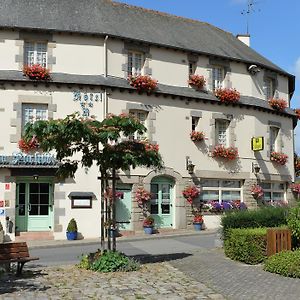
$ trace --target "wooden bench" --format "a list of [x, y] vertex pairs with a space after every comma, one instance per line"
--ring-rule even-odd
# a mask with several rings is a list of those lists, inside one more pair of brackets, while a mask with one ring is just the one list
[[24, 264], [30, 261], [39, 260], [39, 258], [35, 257], [30, 257], [29, 254], [28, 248], [26, 242], [11, 242], [13, 243], [8, 243], [0, 244], [0, 264], [4, 264], [17, 263], [17, 271], [16, 273], [18, 276], [21, 275]]

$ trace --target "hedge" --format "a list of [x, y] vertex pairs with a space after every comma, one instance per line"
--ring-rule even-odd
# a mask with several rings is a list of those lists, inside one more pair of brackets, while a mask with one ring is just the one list
[[223, 236], [225, 240], [228, 229], [237, 228], [246, 228], [269, 227], [278, 227], [287, 224], [287, 208], [279, 207], [270, 207], [266, 208], [262, 208], [257, 210], [247, 210], [228, 213], [223, 216], [221, 220], [221, 223], [223, 227]]
[[225, 255], [232, 259], [249, 264], [256, 264], [260, 263], [264, 261], [266, 257], [266, 248], [267, 244], [266, 240], [267, 228], [244, 228], [242, 229], [230, 229], [227, 233], [227, 237], [224, 241], [224, 247]]
[[300, 278], [300, 250], [295, 250], [297, 251], [289, 251], [281, 252], [270, 257], [265, 261], [264, 270], [274, 273], [282, 275], [287, 277]]

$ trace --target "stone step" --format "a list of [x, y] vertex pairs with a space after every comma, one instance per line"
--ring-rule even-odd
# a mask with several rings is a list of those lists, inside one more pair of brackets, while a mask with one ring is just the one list
[[16, 241], [26, 241], [43, 240], [54, 240], [53, 232], [48, 231], [46, 232], [17, 232], [15, 238]]

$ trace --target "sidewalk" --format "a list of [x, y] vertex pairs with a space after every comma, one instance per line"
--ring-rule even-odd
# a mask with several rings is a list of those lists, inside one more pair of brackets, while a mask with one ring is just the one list
[[[167, 238], [185, 236], [200, 235], [198, 236], [205, 235], [209, 235], [216, 234], [218, 230], [205, 230], [198, 232], [192, 229], [188, 230], [184, 229], [182, 230], [166, 230], [156, 234], [148, 235], [141, 231], [136, 232], [136, 234], [132, 236], [127, 236], [117, 237], [117, 242], [128, 242], [140, 240], [146, 240]], [[70, 241], [66, 239], [64, 240], [46, 240], [26, 241], [29, 248], [31, 249], [44, 248], [48, 248], [72, 246], [72, 245], [76, 246], [94, 244], [100, 243], [100, 238], [95, 238], [93, 239], [85, 239]]]

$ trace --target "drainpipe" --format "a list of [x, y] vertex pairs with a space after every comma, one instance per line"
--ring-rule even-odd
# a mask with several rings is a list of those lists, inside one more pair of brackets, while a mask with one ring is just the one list
[[[104, 41], [104, 54], [103, 58], [104, 62], [104, 75], [105, 79], [107, 77], [108, 69], [108, 61], [107, 56], [108, 58], [107, 51], [107, 41], [109, 37], [110, 36], [106, 35]], [[108, 101], [107, 92], [106, 88], [104, 92], [103, 107], [103, 119], [105, 118], [108, 112]]]

